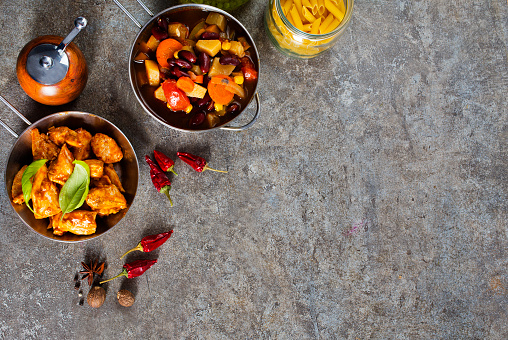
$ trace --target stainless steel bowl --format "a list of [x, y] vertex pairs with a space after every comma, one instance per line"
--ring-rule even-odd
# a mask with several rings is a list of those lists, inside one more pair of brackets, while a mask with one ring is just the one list
[[[126, 136], [113, 124], [107, 120], [98, 116], [83, 112], [71, 111], [56, 113], [45, 117], [30, 125], [19, 137], [11, 149], [5, 173], [5, 185], [12, 207], [24, 223], [37, 233], [49, 239], [64, 242], [78, 242], [88, 240], [99, 236], [109, 231], [124, 217], [132, 203], [136, 194], [138, 182], [138, 162], [133, 148]], [[96, 233], [89, 235], [76, 235], [67, 232], [62, 236], [53, 235], [52, 229], [47, 229], [48, 219], [35, 219], [33, 214], [25, 204], [20, 205], [12, 202], [11, 191], [13, 180], [16, 174], [23, 165], [29, 164], [33, 161], [30, 131], [36, 128], [45, 133], [52, 126], [67, 126], [72, 129], [83, 128], [89, 131], [92, 135], [99, 132], [106, 134], [114, 139], [123, 150], [124, 156], [122, 160], [114, 166], [118, 173], [125, 191], [124, 195], [127, 201], [127, 208], [116, 214], [105, 217], [97, 217], [97, 228]]]
[[[151, 20], [146, 23], [136, 37], [134, 42], [131, 48], [129, 60], [129, 73], [131, 85], [136, 97], [146, 112], [147, 112], [159, 122], [174, 129], [187, 132], [200, 132], [209, 131], [217, 128], [227, 130], [239, 131], [244, 130], [252, 126], [257, 119], [260, 111], [260, 106], [259, 97], [257, 93], [257, 87], [259, 80], [259, 58], [258, 51], [252, 38], [243, 25], [229, 13], [215, 7], [199, 4], [186, 4], [169, 8], [153, 16]], [[160, 112], [147, 101], [141, 90], [136, 79], [136, 72], [134, 59], [139, 51], [139, 46], [141, 42], [145, 42], [150, 38], [152, 28], [156, 23], [157, 19], [162, 16], [168, 16], [181, 18], [181, 22], [185, 23], [185, 19], [204, 13], [215, 12], [220, 13], [226, 17], [228, 21], [228, 25], [232, 25], [238, 33], [237, 36], [244, 36], [252, 47], [250, 50], [252, 60], [258, 72], [258, 78], [252, 90], [248, 96], [248, 102], [236, 116], [225, 122], [212, 128], [199, 130], [187, 129], [176, 126], [169, 121], [165, 116], [168, 112]], [[245, 112], [247, 108], [251, 106], [252, 100], [256, 98], [256, 111], [251, 121], [244, 126], [234, 127], [229, 125]]]

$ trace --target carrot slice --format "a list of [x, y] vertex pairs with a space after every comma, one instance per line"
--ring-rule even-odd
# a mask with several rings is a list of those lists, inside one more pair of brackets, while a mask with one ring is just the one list
[[230, 92], [237, 95], [241, 98], [245, 98], [245, 91], [241, 86], [234, 82], [234, 80], [227, 76], [215, 76], [211, 78], [210, 82], [214, 84], [219, 84], [225, 86], [225, 89]]
[[204, 79], [202, 78], [204, 78], [203, 75], [196, 75], [196, 77], [194, 81], [196, 83], [202, 84]]
[[191, 92], [193, 89], [195, 84], [194, 83], [190, 78], [182, 76], [178, 79], [176, 84], [178, 88], [185, 92]]
[[168, 58], [173, 58], [175, 52], [182, 49], [183, 45], [175, 39], [169, 38], [161, 41], [156, 51], [156, 57], [158, 62], [161, 67], [165, 68], [169, 68], [170, 66], [167, 61]]
[[[208, 92], [211, 98], [216, 104], [223, 105], [229, 104], [232, 100], [234, 96], [233, 92], [227, 90], [226, 85], [222, 84], [220, 78], [230, 78], [224, 75], [220, 75], [211, 78], [213, 79], [208, 83], [207, 89], [208, 87]], [[217, 81], [211, 81], [215, 78], [220, 79]]]

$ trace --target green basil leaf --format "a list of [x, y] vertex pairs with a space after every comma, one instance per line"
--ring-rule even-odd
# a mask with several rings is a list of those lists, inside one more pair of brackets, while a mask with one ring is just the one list
[[37, 172], [47, 161], [46, 159], [42, 159], [33, 162], [27, 167], [23, 173], [21, 182], [22, 184], [22, 189], [24, 200], [28, 208], [33, 212], [33, 210], [29, 203], [31, 197], [32, 187], [32, 183], [31, 179], [34, 177]]
[[62, 211], [62, 220], [64, 215], [82, 206], [88, 194], [90, 182], [90, 170], [88, 165], [82, 161], [75, 160], [72, 164], [75, 164], [73, 172], [62, 188], [59, 195], [59, 204]]

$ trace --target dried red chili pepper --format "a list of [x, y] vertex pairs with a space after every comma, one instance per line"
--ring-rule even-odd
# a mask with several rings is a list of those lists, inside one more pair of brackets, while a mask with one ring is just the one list
[[145, 161], [149, 164], [150, 168], [150, 175], [153, 184], [159, 193], [165, 193], [168, 198], [172, 207], [173, 203], [169, 194], [169, 192], [171, 189], [171, 181], [167, 177], [165, 173], [151, 160], [149, 156], [145, 156]]
[[171, 231], [154, 235], [150, 235], [143, 238], [139, 244], [134, 248], [126, 252], [120, 259], [124, 257], [129, 253], [133, 251], [151, 252], [160, 246], [167, 241], [173, 232], [173, 230], [169, 230]]
[[173, 172], [175, 175], [179, 175], [174, 171], [174, 161], [167, 156], [163, 153], [156, 150], [154, 150], [154, 156], [156, 161], [162, 170], [166, 172]]
[[193, 155], [189, 153], [183, 152], [177, 152], [177, 156], [186, 163], [190, 165], [194, 170], [198, 172], [202, 172], [206, 170], [210, 170], [218, 172], [227, 173], [227, 171], [218, 170], [208, 167], [208, 164], [205, 159], [199, 156]]
[[114, 277], [100, 282], [99, 285], [104, 283], [112, 280], [121, 276], [126, 276], [128, 279], [140, 276], [157, 262], [156, 258], [155, 260], [139, 260], [125, 264], [124, 263], [123, 270], [121, 273]]

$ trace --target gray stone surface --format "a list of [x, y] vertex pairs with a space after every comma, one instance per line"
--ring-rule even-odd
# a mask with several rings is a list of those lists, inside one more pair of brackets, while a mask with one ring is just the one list
[[[0, 339], [162, 339], [504, 339], [508, 338], [507, 205], [508, 4], [505, 0], [479, 1], [367, 1], [357, 0], [350, 28], [329, 53], [311, 60], [289, 59], [278, 53], [266, 38], [262, 17], [267, 1], [253, 0], [235, 15], [254, 36], [261, 58], [260, 94], [263, 112], [254, 127], [244, 132], [215, 131], [197, 135], [178, 132], [162, 126], [142, 110], [130, 88], [127, 70], [128, 52], [138, 30], [111, 0], [79, 1], [4, 0], [0, 2], [0, 58], [4, 67], [0, 77], [0, 93], [33, 121], [54, 112], [72, 109], [96, 113], [115, 123], [131, 141], [141, 162], [138, 194], [129, 213], [113, 231], [95, 240], [75, 245], [49, 241], [31, 232], [14, 213], [3, 184], [1, 188]], [[18, 53], [29, 40], [44, 34], [66, 35], [76, 15], [88, 17], [90, 26], [75, 40], [89, 62], [90, 74], [86, 89], [75, 102], [59, 107], [44, 107], [26, 96], [16, 80], [15, 65]], [[130, 258], [157, 257], [159, 262], [143, 278], [116, 280], [107, 285], [107, 302], [98, 310], [79, 305], [73, 278], [82, 261], [96, 255], [107, 261], [106, 278], [118, 273], [123, 263], [118, 256], [136, 244], [144, 235], [174, 227], [174, 236], [155, 254], [135, 254]], [[204, 155], [213, 166], [230, 170], [227, 175], [208, 172], [199, 175], [178, 161], [172, 196], [176, 204], [173, 208], [153, 189], [143, 156], [156, 148], [173, 155], [182, 150]], [[118, 306], [115, 295], [122, 286], [135, 291], [137, 302], [129, 309]], [[3, 172], [14, 138], [3, 129], [0, 133], [0, 166]], [[26, 127], [3, 106], [0, 117], [19, 133]], [[149, 18], [133, 0], [122, 2], [143, 22]], [[157, 13], [176, 2], [149, 0], [145, 3]]]

